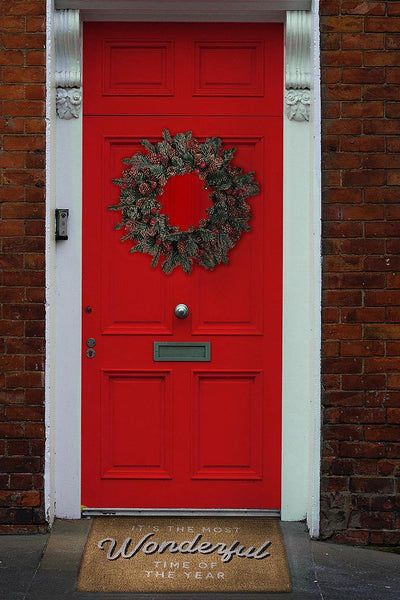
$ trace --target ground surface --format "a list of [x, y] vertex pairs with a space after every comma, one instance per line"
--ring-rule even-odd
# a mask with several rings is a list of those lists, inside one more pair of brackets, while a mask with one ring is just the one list
[[[288, 594], [234, 594], [236, 600], [400, 600], [400, 555], [362, 548], [355, 548], [310, 540], [303, 524], [299, 523], [281, 523], [291, 572], [293, 591]], [[226, 600], [231, 594], [178, 594], [108, 594], [75, 592], [75, 585], [81, 555], [91, 520], [70, 521], [60, 520], [55, 523], [51, 535], [11, 536], [0, 536], [0, 600], [182, 600], [183, 596], [188, 600]]]

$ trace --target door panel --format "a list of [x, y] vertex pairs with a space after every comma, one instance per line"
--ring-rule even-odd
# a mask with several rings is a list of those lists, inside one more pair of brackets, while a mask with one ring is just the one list
[[[166, 432], [170, 429], [172, 413], [172, 402], [168, 371], [118, 371], [103, 371], [101, 398], [102, 420], [101, 443], [102, 455], [101, 478], [171, 479], [171, 438], [166, 437]], [[137, 398], [145, 398], [146, 402], [140, 407], [140, 419], [132, 419], [132, 409]]]
[[[262, 405], [263, 401], [262, 384], [262, 372], [218, 371], [193, 372], [195, 389], [194, 391], [192, 451], [194, 462], [193, 479], [228, 480], [262, 480]], [[217, 413], [221, 418], [216, 418]]]
[[[282, 97], [282, 78], [271, 79], [277, 64], [282, 64], [281, 26], [259, 25], [168, 24], [165, 30], [152, 24], [100, 24], [85, 26], [85, 72], [89, 73], [84, 100], [83, 306], [91, 309], [83, 312], [83, 348], [88, 337], [96, 338], [95, 357], [89, 360], [83, 351], [82, 428], [82, 503], [88, 507], [280, 508], [281, 357], [282, 115], [268, 116], [269, 95]], [[129, 254], [130, 242], [120, 243], [121, 232], [112, 230], [120, 215], [106, 208], [118, 202], [119, 188], [111, 182], [122, 173], [122, 159], [142, 150], [140, 139], [159, 140], [164, 127], [174, 133], [191, 130], [196, 138], [221, 137], [225, 146], [238, 148], [233, 163], [246, 171], [255, 171], [261, 193], [249, 200], [252, 208], [251, 232], [245, 233], [230, 254], [229, 266], [221, 265], [211, 272], [196, 266], [189, 276], [177, 268], [169, 275], [150, 267], [151, 257], [140, 253]], [[160, 199], [172, 222], [183, 228], [198, 222], [211, 202], [196, 175], [172, 177]], [[211, 362], [154, 362], [153, 342], [210, 342]], [[174, 308], [179, 302], [189, 305], [190, 315], [181, 321], [174, 316]], [[238, 64], [237, 73], [224, 73], [232, 56]], [[130, 65], [141, 56], [142, 66], [134, 73]], [[99, 70], [104, 74], [101, 86], [92, 79]], [[175, 104], [172, 111], [168, 89], [172, 89]], [[149, 102], [155, 113], [146, 117]], [[264, 112], [257, 111], [262, 99]], [[111, 115], [117, 105], [122, 110]], [[220, 114], [224, 99], [226, 111]]]

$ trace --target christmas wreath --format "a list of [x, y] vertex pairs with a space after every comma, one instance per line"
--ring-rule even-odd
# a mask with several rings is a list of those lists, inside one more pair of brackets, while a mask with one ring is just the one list
[[[223, 149], [220, 137], [207, 138], [204, 144], [193, 138], [191, 132], [179, 133], [172, 137], [168, 130], [163, 130], [163, 140], [153, 145], [147, 140], [141, 140], [141, 144], [146, 148], [147, 154], [138, 153], [122, 161], [130, 167], [122, 173], [122, 178], [113, 180], [121, 189], [118, 205], [109, 206], [109, 210], [119, 210], [122, 214], [122, 221], [115, 225], [116, 229], [127, 229], [120, 241], [130, 239], [134, 244], [129, 251], [148, 253], [153, 257], [151, 266], [156, 267], [161, 258], [163, 271], [168, 274], [178, 265], [188, 274], [195, 263], [212, 270], [218, 263], [228, 264], [228, 253], [240, 238], [243, 231], [249, 231], [250, 207], [244, 200], [259, 193], [259, 186], [253, 179], [254, 173], [243, 173], [241, 169], [230, 164], [235, 152], [235, 148]], [[204, 189], [212, 189], [209, 196], [213, 204], [206, 210], [208, 216], [199, 221], [198, 227], [191, 226], [183, 231], [177, 226], [170, 225], [168, 215], [161, 213], [162, 205], [159, 199], [169, 178], [194, 172], [205, 182]]]

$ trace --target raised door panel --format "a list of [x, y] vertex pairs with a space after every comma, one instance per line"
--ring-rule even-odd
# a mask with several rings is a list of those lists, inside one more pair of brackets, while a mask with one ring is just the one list
[[104, 42], [102, 60], [103, 69], [102, 74], [103, 96], [170, 96], [174, 95], [174, 46], [171, 40], [166, 41], [162, 40], [155, 42], [146, 41], [136, 42], [132, 40], [123, 41], [106, 39]]
[[169, 372], [152, 371], [104, 370], [101, 394], [101, 450], [102, 460], [101, 479], [171, 479], [171, 442], [170, 431], [172, 423], [172, 409], [169, 378]]
[[193, 308], [193, 325], [192, 333], [196, 335], [260, 335], [263, 331], [263, 314], [264, 274], [262, 261], [258, 260], [256, 256], [263, 256], [265, 245], [264, 212], [268, 209], [266, 186], [267, 178], [264, 174], [265, 152], [265, 135], [245, 136], [237, 137], [223, 136], [223, 140], [227, 147], [237, 148], [233, 164], [240, 166], [245, 171], [255, 171], [257, 180], [260, 185], [260, 193], [247, 201], [252, 209], [249, 223], [251, 231], [243, 233], [241, 239], [229, 254], [229, 269], [218, 268], [218, 277], [214, 277], [212, 286], [208, 285], [209, 275], [205, 270], [198, 269], [193, 275], [195, 289], [194, 296], [197, 300]]
[[219, 42], [195, 42], [195, 73], [194, 96], [242, 96], [251, 97], [264, 95], [264, 42], [254, 42], [250, 43], [240, 42]]
[[192, 435], [193, 479], [214, 480], [261, 480], [262, 476], [263, 390], [261, 372], [236, 371], [203, 371], [194, 373], [193, 389], [193, 430]]
[[[126, 230], [113, 231], [113, 226], [120, 221], [120, 212], [107, 210], [108, 206], [118, 204], [120, 188], [111, 181], [119, 177], [124, 166], [122, 160], [130, 157], [135, 153], [143, 150], [138, 137], [118, 136], [104, 136], [101, 140], [102, 167], [100, 172], [101, 182], [100, 190], [104, 190], [103, 198], [99, 206], [101, 213], [101, 228], [104, 242], [100, 252], [102, 296], [103, 307], [102, 314], [102, 333], [126, 335], [139, 334], [170, 334], [172, 330], [172, 315], [167, 309], [170, 290], [169, 278], [159, 276], [158, 272], [149, 268], [147, 257], [141, 254], [134, 256], [128, 252], [132, 245], [129, 239], [124, 242], [120, 241]], [[131, 281], [133, 262], [135, 266], [134, 282]]]

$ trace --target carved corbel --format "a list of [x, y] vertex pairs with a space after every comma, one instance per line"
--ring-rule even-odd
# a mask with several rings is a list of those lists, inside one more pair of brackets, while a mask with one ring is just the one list
[[310, 65], [311, 39], [311, 14], [306, 11], [287, 11], [286, 16], [286, 34], [285, 99], [286, 115], [290, 120], [301, 121], [308, 121], [310, 117], [310, 102], [311, 98], [310, 89], [311, 82]]
[[79, 118], [82, 99], [81, 84], [81, 50], [80, 27], [80, 19], [79, 10], [56, 10], [54, 19], [55, 37], [55, 63], [56, 108], [58, 116], [63, 119]]

